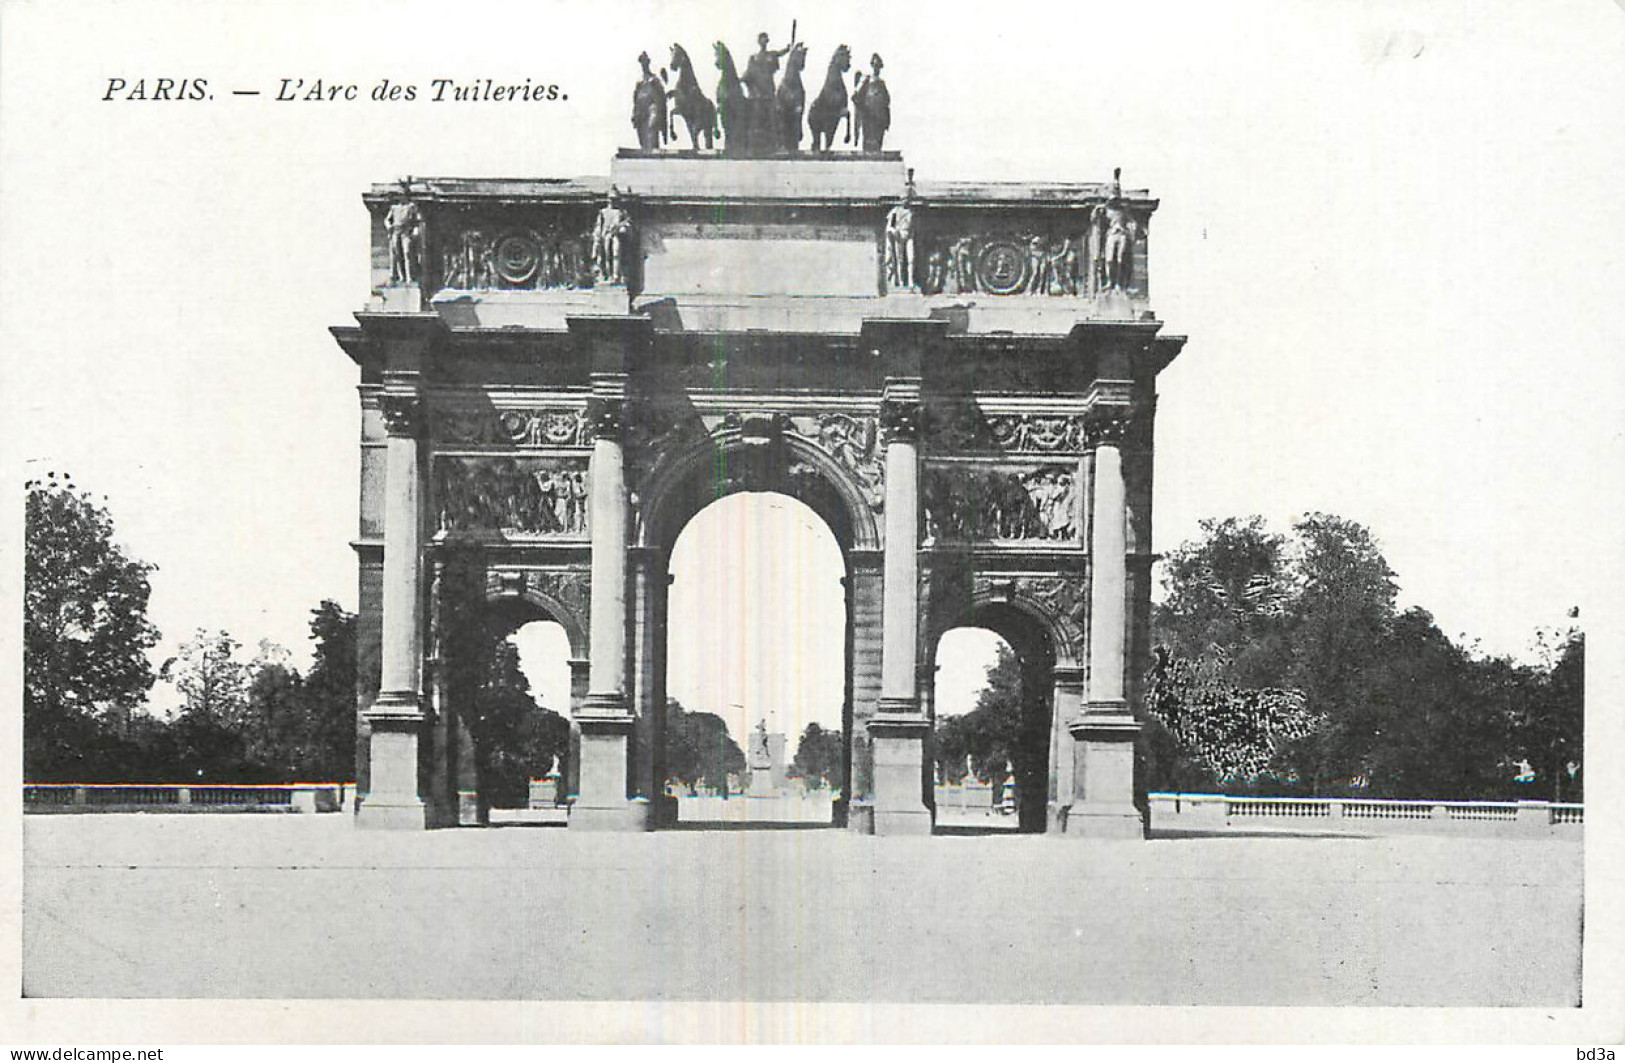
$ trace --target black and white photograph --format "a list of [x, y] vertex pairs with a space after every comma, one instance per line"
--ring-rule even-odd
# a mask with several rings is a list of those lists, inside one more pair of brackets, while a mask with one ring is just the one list
[[0, 4], [0, 446], [6, 485], [7, 714], [1, 1042], [22, 1046], [535, 1043], [1531, 1043], [1586, 1048], [1625, 1042], [1619, 837], [1624, 516], [1625, 4], [1590, 2], [905, 3], [357, 3], [5, 2]]

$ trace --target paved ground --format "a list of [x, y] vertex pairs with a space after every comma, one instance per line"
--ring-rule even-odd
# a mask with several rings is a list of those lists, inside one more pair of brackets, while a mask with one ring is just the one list
[[359, 833], [344, 815], [102, 815], [25, 818], [23, 987], [27, 996], [493, 998], [1203, 1004], [1573, 1005], [1580, 979], [1581, 844], [1567, 841], [1402, 837], [1363, 839], [1236, 835], [1129, 842], [1082, 842], [1055, 837], [998, 835], [874, 839], [828, 829], [691, 830], [632, 836], [571, 834], [559, 828], [523, 826], [416, 834]]

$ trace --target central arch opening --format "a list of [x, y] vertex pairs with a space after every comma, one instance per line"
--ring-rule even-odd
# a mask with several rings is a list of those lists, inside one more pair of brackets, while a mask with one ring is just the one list
[[843, 729], [847, 686], [845, 562], [835, 535], [811, 507], [783, 493], [750, 491], [730, 494], [705, 506], [684, 526], [671, 552], [667, 634], [665, 790], [678, 799], [678, 823], [829, 823], [845, 783]]

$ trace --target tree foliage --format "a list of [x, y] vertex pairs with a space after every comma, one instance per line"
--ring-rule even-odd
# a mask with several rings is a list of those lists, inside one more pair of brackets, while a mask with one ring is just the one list
[[841, 731], [827, 730], [816, 722], [811, 722], [804, 728], [787, 775], [803, 779], [810, 786], [823, 786], [837, 789], [844, 786], [845, 774]]
[[1164, 575], [1165, 600], [1153, 613], [1153, 637], [1159, 648], [1148, 686], [1152, 788], [1231, 787], [1281, 793], [1344, 793], [1407, 798], [1502, 798], [1521, 795], [1509, 764], [1524, 757], [1560, 790], [1580, 756], [1583, 684], [1572, 680], [1583, 666], [1583, 640], [1569, 636], [1544, 664], [1522, 665], [1504, 658], [1479, 658], [1451, 642], [1423, 609], [1397, 610], [1398, 580], [1368, 528], [1342, 518], [1315, 512], [1294, 523], [1291, 538], [1271, 534], [1260, 517], [1203, 522], [1201, 536], [1170, 553]]
[[744, 753], [730, 735], [725, 721], [713, 713], [688, 711], [675, 699], [668, 699], [664, 735], [664, 762], [667, 781], [685, 787], [692, 795], [701, 784], [726, 795], [729, 775], [742, 773], [747, 765]]
[[31, 780], [69, 779], [85, 770], [87, 755], [104, 729], [118, 734], [129, 716], [143, 701], [155, 678], [146, 652], [158, 642], [159, 632], [146, 618], [152, 565], [128, 557], [116, 542], [111, 514], [67, 478], [54, 473], [26, 484], [24, 580], [24, 775]]
[[483, 679], [473, 699], [472, 710], [467, 718], [473, 740], [481, 800], [496, 808], [521, 808], [528, 804], [530, 779], [545, 777], [559, 765], [567, 753], [570, 731], [568, 722], [558, 714], [538, 705], [531, 694], [529, 682], [520, 667], [518, 650], [510, 640], [494, 640], [487, 656]]
[[978, 695], [975, 706], [969, 713], [939, 718], [935, 732], [935, 755], [939, 777], [948, 783], [959, 784], [969, 775], [985, 781], [1000, 782], [1005, 778], [1016, 758], [1021, 735], [1021, 671], [1019, 658], [1001, 640], [994, 664], [987, 669], [985, 686]]

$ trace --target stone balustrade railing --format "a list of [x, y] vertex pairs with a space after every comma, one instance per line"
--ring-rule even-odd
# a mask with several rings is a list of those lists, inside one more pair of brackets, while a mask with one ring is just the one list
[[1319, 832], [1374, 833], [1409, 832], [1540, 836], [1576, 832], [1584, 825], [1584, 805], [1541, 801], [1467, 802], [1333, 798], [1242, 797], [1214, 794], [1151, 793], [1147, 795], [1153, 829], [1216, 830], [1256, 828], [1300, 828]]
[[23, 785], [23, 811], [31, 813], [62, 813], [112, 811], [195, 812], [334, 812], [352, 805], [354, 784], [333, 783], [180, 785], [176, 784], [95, 784], [55, 783]]

